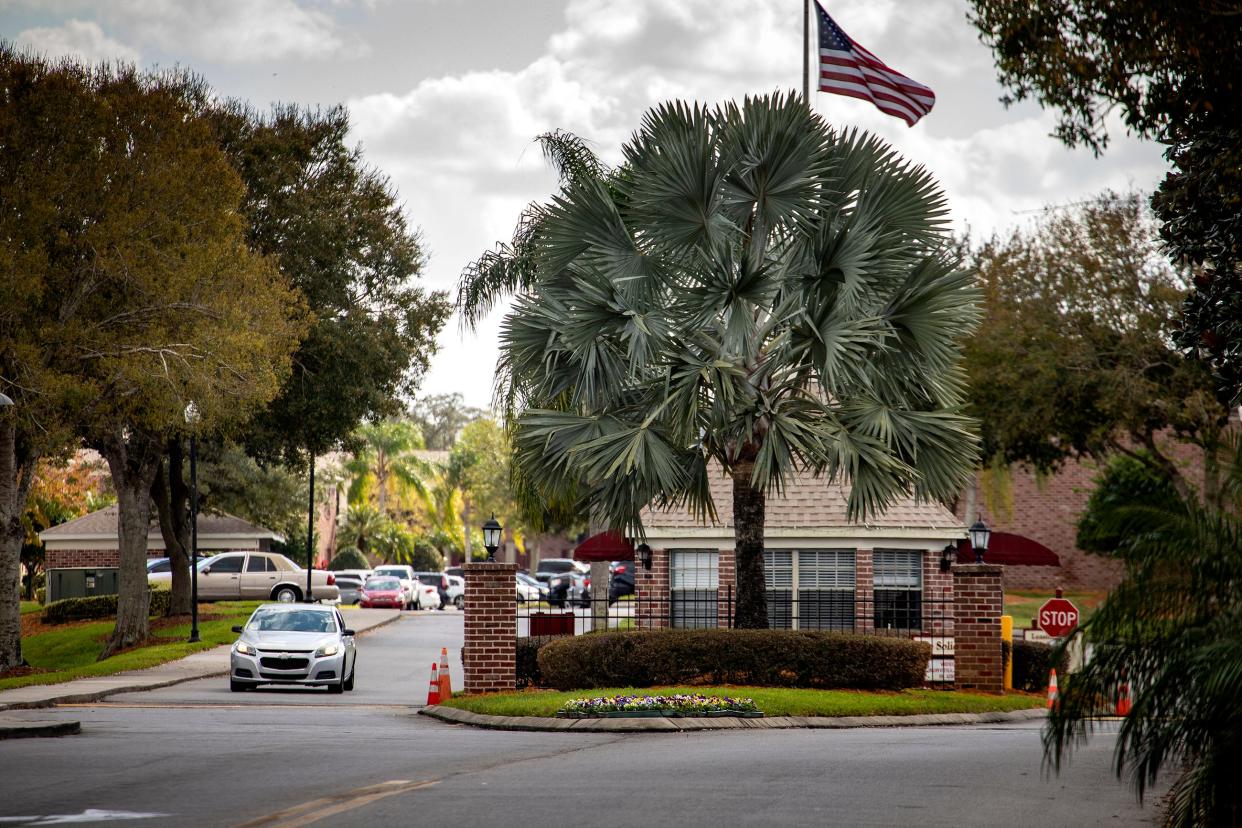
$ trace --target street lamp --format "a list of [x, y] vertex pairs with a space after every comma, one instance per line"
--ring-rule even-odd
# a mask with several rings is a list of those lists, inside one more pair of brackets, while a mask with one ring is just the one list
[[502, 527], [496, 520], [494, 515], [482, 526], [482, 530], [484, 538], [484, 545], [488, 552], [488, 562], [494, 562], [494, 555], [500, 544], [500, 540], [502, 532]]
[[200, 641], [198, 622], [198, 585], [197, 581], [198, 567], [197, 523], [199, 507], [197, 488], [196, 455], [196, 436], [197, 426], [200, 420], [200, 413], [194, 402], [190, 401], [184, 409], [184, 419], [191, 428], [190, 441], [191, 514], [191, 627], [189, 642], [194, 643]]
[[992, 530], [980, 519], [975, 522], [969, 529], [970, 540], [975, 554], [977, 563], [983, 563], [988, 547]]

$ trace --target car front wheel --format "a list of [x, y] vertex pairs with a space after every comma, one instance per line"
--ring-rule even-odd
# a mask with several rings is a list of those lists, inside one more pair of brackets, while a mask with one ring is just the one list
[[356, 668], [356, 659], [348, 677], [345, 681], [343, 687], [344, 691], [353, 691], [355, 686]]
[[455, 607], [459, 610], [464, 610], [464, 596], [457, 596], [454, 600]]
[[230, 688], [231, 692], [242, 692], [248, 689], [248, 683], [233, 680], [230, 680]]

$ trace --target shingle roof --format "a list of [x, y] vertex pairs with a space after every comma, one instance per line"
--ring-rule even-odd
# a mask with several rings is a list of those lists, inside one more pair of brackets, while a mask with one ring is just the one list
[[[113, 505], [42, 531], [39, 536], [44, 539], [97, 537], [102, 538], [116, 538], [119, 506]], [[198, 533], [200, 538], [216, 536], [272, 538], [279, 539], [279, 534], [232, 515], [200, 513], [198, 520]], [[150, 533], [154, 538], [159, 536], [158, 525], [153, 518]]]
[[[789, 482], [782, 495], [769, 495], [766, 501], [765, 529], [907, 529], [962, 530], [962, 523], [948, 509], [936, 502], [917, 502], [911, 497], [901, 498], [882, 514], [869, 516], [867, 520], [858, 523], [847, 520], [847, 501], [849, 490], [847, 486], [802, 473]], [[710, 491], [718, 513], [718, 522], [705, 524], [698, 521], [686, 510], [668, 511], [644, 510], [642, 516], [644, 526], [650, 529], [713, 528], [732, 530], [732, 481], [717, 469], [709, 472]]]

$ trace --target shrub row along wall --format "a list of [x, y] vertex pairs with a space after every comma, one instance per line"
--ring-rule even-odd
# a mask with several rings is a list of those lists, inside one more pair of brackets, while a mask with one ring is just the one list
[[[116, 616], [117, 610], [118, 596], [114, 594], [106, 595], [70, 598], [52, 602], [44, 607], [41, 614], [42, 622], [49, 624], [58, 624], [72, 621], [102, 619]], [[150, 616], [162, 616], [167, 613], [171, 598], [171, 591], [166, 589], [154, 589], [150, 591], [149, 612]]]
[[610, 687], [669, 685], [701, 682], [764, 686], [898, 690], [922, 685], [931, 650], [928, 644], [903, 639], [820, 631], [699, 629], [695, 630], [648, 630], [602, 633], [557, 639], [537, 649], [537, 680], [558, 690], [571, 690]]

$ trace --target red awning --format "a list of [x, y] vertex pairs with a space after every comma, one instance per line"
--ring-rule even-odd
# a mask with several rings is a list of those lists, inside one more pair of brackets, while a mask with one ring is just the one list
[[634, 560], [634, 550], [632, 542], [619, 532], [610, 530], [589, 537], [575, 548], [573, 557], [577, 560], [586, 561], [609, 561]]
[[[1060, 566], [1059, 556], [1049, 548], [1034, 540], [1017, 534], [994, 531], [991, 535], [985, 559], [987, 563], [1010, 565], [1043, 566]], [[974, 562], [973, 548], [968, 538], [959, 542], [958, 561], [963, 562]]]

